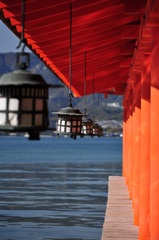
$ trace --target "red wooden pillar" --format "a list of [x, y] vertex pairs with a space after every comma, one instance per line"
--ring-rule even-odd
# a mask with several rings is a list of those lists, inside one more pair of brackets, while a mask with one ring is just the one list
[[134, 160], [135, 154], [134, 155], [135, 147], [135, 132], [136, 134], [135, 127], [135, 113], [136, 115], [135, 108], [135, 98], [136, 92], [134, 88], [134, 92], [133, 105], [133, 117], [132, 121], [133, 125], [132, 140], [132, 149], [133, 153], [132, 160], [132, 206], [134, 210], [134, 196], [135, 196], [134, 192], [135, 186], [135, 176], [134, 172], [135, 158]]
[[150, 125], [150, 240], [159, 240], [159, 27], [153, 27], [152, 30], [152, 54], [151, 75], [151, 105], [150, 112], [151, 110]]
[[125, 177], [126, 177], [126, 120], [124, 120], [123, 123], [123, 149], [122, 153], [123, 151], [123, 156], [122, 161], [123, 159], [122, 164], [122, 176]]
[[129, 141], [129, 120], [128, 109], [128, 105], [126, 105], [125, 108], [126, 108], [126, 112], [125, 127], [123, 139], [124, 139], [124, 147], [123, 145], [124, 156], [125, 160], [124, 158], [124, 164], [123, 175], [124, 175], [126, 179], [126, 183], [128, 186], [129, 178], [128, 172], [129, 168], [129, 160], [128, 162], [129, 154], [129, 145], [128, 147]]
[[126, 120], [125, 135], [126, 139], [125, 140], [125, 150], [124, 148], [125, 152], [125, 169], [126, 183], [128, 186], [129, 182], [129, 164], [128, 160], [129, 156], [129, 149], [128, 147], [130, 138], [129, 140], [129, 130], [128, 132], [129, 126], [129, 121], [130, 123], [129, 119], [129, 115], [128, 110], [129, 106], [127, 101], [127, 115]]
[[132, 116], [133, 112], [132, 110], [133, 100], [133, 90], [131, 89], [129, 93], [129, 116], [127, 128], [127, 139], [128, 137], [127, 146], [127, 152], [128, 150], [127, 159], [127, 163], [128, 169], [127, 173], [128, 183], [127, 182], [128, 186], [128, 187], [130, 198], [132, 198], [132, 175], [133, 169], [132, 171], [133, 165], [132, 166], [133, 156], [133, 151], [132, 147], [133, 143], [133, 114]]
[[134, 88], [135, 94], [134, 103], [135, 107], [133, 115], [133, 187], [132, 191], [133, 197], [134, 219], [134, 224], [137, 225], [139, 224], [139, 206], [140, 188], [140, 184], [139, 186], [140, 180], [140, 149], [141, 133], [140, 135], [141, 129], [140, 130], [141, 120], [141, 79], [140, 74], [136, 74], [136, 79]]
[[139, 228], [139, 240], [145, 240], [149, 239], [149, 215], [150, 193], [150, 84], [151, 74], [150, 70], [151, 66], [151, 59], [150, 55], [144, 55], [143, 60], [143, 65], [141, 73], [141, 152], [140, 173], [140, 207]]
[[127, 177], [127, 110], [126, 99], [124, 99], [123, 104], [124, 109], [123, 114], [123, 155], [122, 170], [122, 174], [126, 179]]

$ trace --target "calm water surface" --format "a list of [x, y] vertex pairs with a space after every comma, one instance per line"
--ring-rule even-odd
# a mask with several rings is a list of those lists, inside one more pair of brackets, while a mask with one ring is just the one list
[[102, 228], [105, 212], [107, 193], [107, 180], [109, 175], [121, 175], [121, 159], [122, 139], [118, 138], [88, 138], [75, 140], [63, 138], [43, 138], [39, 141], [32, 142], [22, 137], [0, 137], [0, 240], [97, 240], [101, 239]]

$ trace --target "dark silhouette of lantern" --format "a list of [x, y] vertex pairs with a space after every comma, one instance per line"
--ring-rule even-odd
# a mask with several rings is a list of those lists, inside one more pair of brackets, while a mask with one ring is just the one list
[[[47, 129], [48, 127], [48, 110], [47, 106], [48, 94], [48, 90], [49, 86], [42, 77], [41, 75], [32, 73], [26, 70], [29, 65], [29, 54], [24, 52], [17, 54], [18, 70], [11, 73], [7, 73], [1, 76], [0, 81], [0, 131], [17, 132], [28, 132], [30, 136], [29, 140], [30, 139], [39, 139], [39, 133]], [[25, 62], [21, 62], [20, 57], [26, 57], [27, 61]]]
[[92, 136], [93, 134], [93, 121], [92, 120], [87, 118], [88, 117], [83, 117], [82, 120], [82, 128], [81, 133], [84, 135]]
[[99, 137], [102, 137], [103, 135], [103, 129], [99, 124]]
[[68, 135], [73, 138], [76, 139], [77, 136], [80, 135], [81, 135], [81, 131], [82, 115], [83, 115], [79, 110], [74, 108], [71, 106], [64, 108], [59, 111], [58, 114], [57, 132], [55, 132], [59, 135]]
[[22, 52], [17, 53], [17, 68], [19, 69], [11, 73], [7, 73], [1, 76], [0, 81], [0, 131], [13, 132], [29, 132], [29, 140], [38, 140], [40, 132], [48, 129], [48, 123], [49, 125], [48, 116], [48, 109], [47, 105], [48, 95], [48, 89], [50, 86], [55, 88], [57, 87], [62, 87], [58, 85], [50, 85], [45, 82], [41, 75], [32, 73], [26, 70], [30, 64], [30, 55], [24, 51], [26, 41], [24, 37], [25, 23], [25, 0], [22, 0], [22, 27], [21, 36], [18, 48], [23, 44]]
[[100, 136], [100, 126], [95, 122], [93, 122], [93, 136]]

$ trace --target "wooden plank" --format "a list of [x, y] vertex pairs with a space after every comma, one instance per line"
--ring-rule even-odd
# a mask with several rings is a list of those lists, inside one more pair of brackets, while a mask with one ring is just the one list
[[130, 198], [129, 199], [129, 195], [127, 187], [125, 183], [125, 178], [120, 176], [111, 176], [109, 177], [108, 190], [108, 195], [107, 206], [104, 223], [103, 226], [102, 236], [101, 240], [137, 240], [138, 238], [138, 227], [133, 224], [134, 221], [133, 216], [134, 218], [132, 207], [132, 202]]

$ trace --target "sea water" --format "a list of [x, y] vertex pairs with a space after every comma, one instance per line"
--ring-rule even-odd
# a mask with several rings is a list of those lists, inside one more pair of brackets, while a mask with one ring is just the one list
[[23, 137], [0, 137], [0, 240], [97, 240], [101, 240], [102, 227], [105, 213], [107, 196], [107, 184], [109, 175], [121, 175], [122, 138], [84, 138], [75, 140], [68, 138], [44, 137], [39, 141], [29, 141]]

